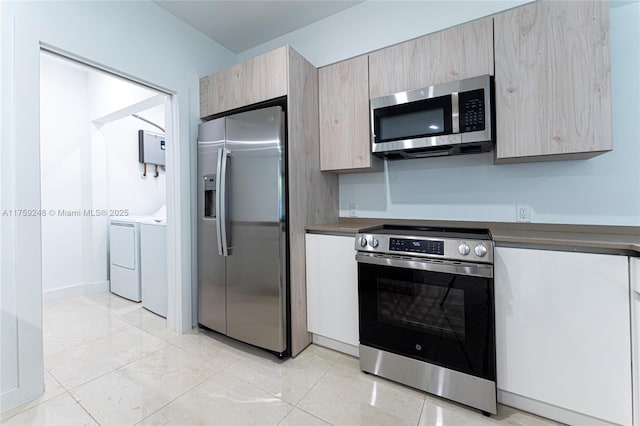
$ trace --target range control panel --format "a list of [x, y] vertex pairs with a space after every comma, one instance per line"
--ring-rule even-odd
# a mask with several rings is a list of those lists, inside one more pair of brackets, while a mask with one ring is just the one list
[[423, 240], [396, 238], [389, 238], [389, 251], [395, 251], [410, 252], [426, 254], [444, 255], [444, 241]]
[[493, 263], [494, 242], [490, 239], [479, 239], [470, 234], [468, 239], [461, 235], [457, 235], [450, 238], [417, 236], [407, 236], [382, 233], [372, 233], [364, 232], [356, 235], [355, 248], [358, 252], [363, 252], [413, 257], [422, 257], [467, 262]]

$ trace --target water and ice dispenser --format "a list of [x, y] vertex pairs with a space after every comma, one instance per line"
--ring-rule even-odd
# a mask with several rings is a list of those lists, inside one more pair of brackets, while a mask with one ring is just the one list
[[203, 177], [204, 183], [204, 218], [216, 218], [216, 207], [215, 203], [216, 195], [216, 174], [208, 174]]

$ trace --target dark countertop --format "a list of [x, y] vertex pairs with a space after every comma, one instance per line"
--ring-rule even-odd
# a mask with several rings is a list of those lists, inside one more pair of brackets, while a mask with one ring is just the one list
[[357, 218], [340, 218], [338, 223], [334, 224], [306, 226], [307, 233], [352, 236], [364, 229], [386, 223], [419, 226], [425, 226], [483, 228], [489, 229], [497, 246], [550, 249], [602, 253], [625, 254], [636, 256], [640, 256], [640, 227], [634, 226], [576, 225], [554, 224], [456, 221]]

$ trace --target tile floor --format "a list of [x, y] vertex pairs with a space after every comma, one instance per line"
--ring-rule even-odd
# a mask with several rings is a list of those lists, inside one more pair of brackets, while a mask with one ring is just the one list
[[2, 425], [158, 425], [364, 425], [552, 425], [556, 423], [500, 405], [498, 415], [487, 419], [477, 411], [361, 372], [356, 358], [314, 345], [295, 358], [283, 362], [264, 352], [217, 335], [194, 330], [190, 334], [177, 335], [166, 328], [164, 319], [129, 301], [107, 293], [44, 305], [45, 393], [36, 400], [1, 414]]

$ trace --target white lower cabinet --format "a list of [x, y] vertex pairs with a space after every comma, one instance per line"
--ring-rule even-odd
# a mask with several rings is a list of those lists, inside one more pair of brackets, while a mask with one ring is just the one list
[[640, 258], [630, 257], [630, 264], [631, 300], [632, 318], [632, 334], [633, 356], [633, 367], [634, 397], [633, 406], [634, 404], [634, 425], [640, 425]]
[[[326, 342], [338, 342], [338, 347], [332, 347], [353, 354], [359, 343], [358, 314], [357, 265], [355, 259], [354, 238], [350, 236], [341, 236], [314, 234], [306, 234], [307, 311], [308, 331], [314, 334], [314, 341], [318, 344], [317, 337], [331, 339]], [[340, 343], [351, 347], [340, 347]]]
[[[497, 385], [503, 402], [552, 417], [549, 413], [532, 407], [549, 406], [552, 412], [555, 407], [566, 413], [578, 413], [589, 418], [627, 425], [632, 423], [632, 390], [629, 295], [629, 257], [621, 256], [497, 247], [495, 251], [495, 272]], [[581, 423], [568, 417], [556, 416], [556, 420], [572, 423]], [[513, 400], [530, 401], [531, 404], [513, 404]]]

